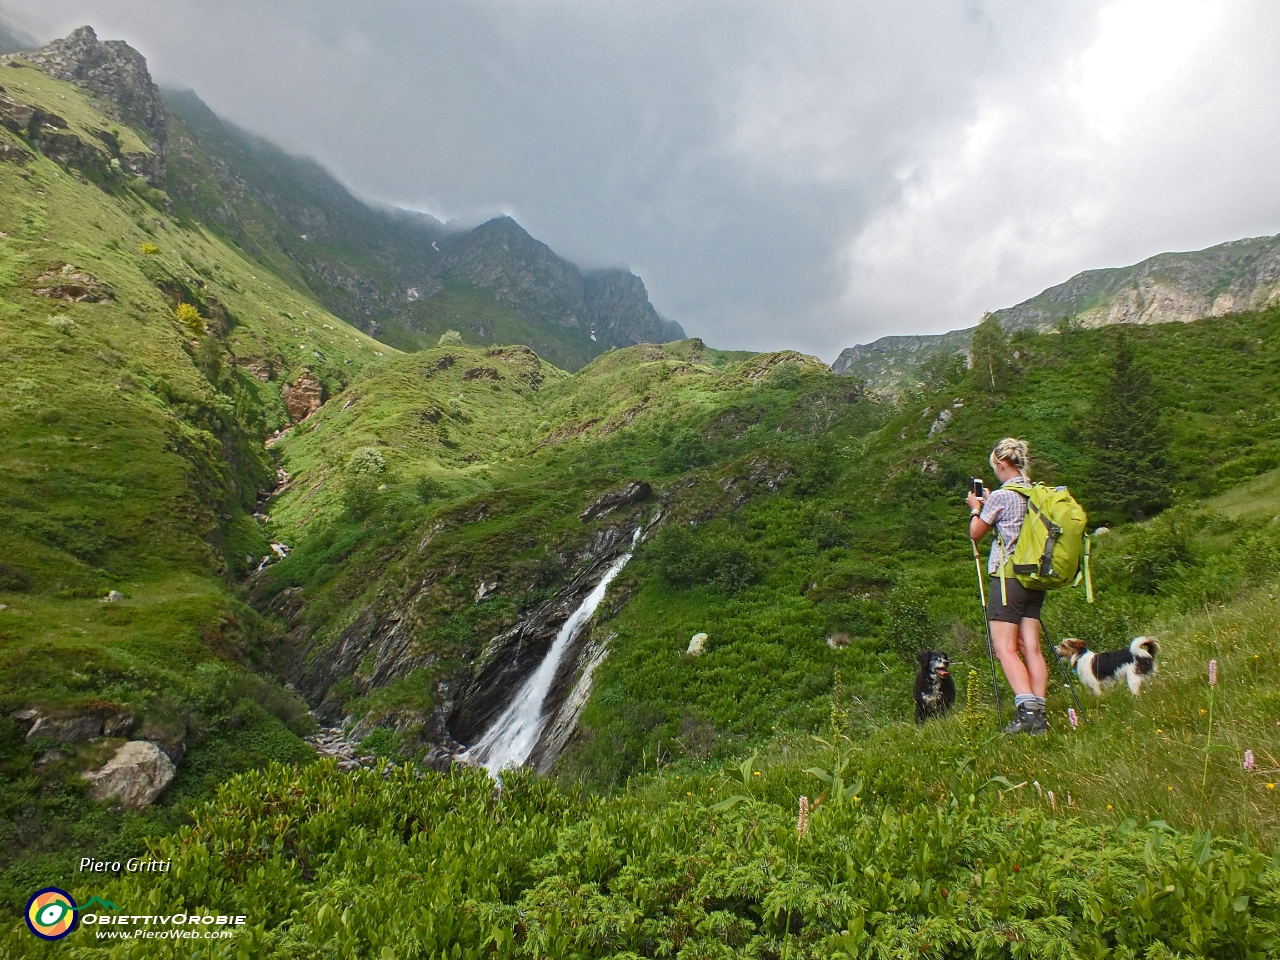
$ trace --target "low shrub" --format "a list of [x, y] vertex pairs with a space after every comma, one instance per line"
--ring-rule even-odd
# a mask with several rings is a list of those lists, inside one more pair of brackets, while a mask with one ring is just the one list
[[[178, 835], [154, 843], [153, 856], [172, 862], [168, 873], [128, 875], [105, 886], [105, 896], [134, 914], [163, 914], [174, 903], [207, 903], [254, 919], [238, 946], [254, 956], [392, 956], [412, 943], [415, 954], [512, 958], [650, 956], [723, 956], [862, 957], [911, 956], [1080, 957], [1195, 955], [1263, 958], [1280, 949], [1280, 861], [1241, 841], [1173, 831], [1162, 823], [1091, 827], [1039, 807], [1007, 812], [996, 800], [999, 781], [976, 782], [965, 768], [957, 771], [952, 794], [935, 803], [897, 806], [866, 797], [838, 760], [816, 755], [822, 767], [762, 769], [750, 758], [728, 777], [669, 777], [610, 798], [591, 796], [519, 773], [508, 774], [499, 793], [483, 772], [419, 773], [411, 768], [338, 775], [331, 760], [299, 770], [278, 765], [234, 778]], [[178, 957], [187, 946], [160, 940], [112, 943], [113, 957]], [[87, 934], [77, 933], [84, 956], [108, 953]], [[818, 796], [818, 788], [839, 780], [839, 796]]]
[[648, 562], [656, 568], [664, 583], [678, 589], [700, 586], [710, 586], [727, 593], [735, 593], [759, 579], [757, 567], [745, 544], [731, 534], [696, 536], [683, 527], [675, 526], [663, 532], [647, 550]]
[[71, 336], [76, 332], [77, 326], [75, 320], [68, 316], [64, 315], [58, 315], [48, 319], [48, 325], [57, 332], [65, 336]]
[[381, 452], [371, 447], [361, 447], [354, 452], [346, 467], [342, 498], [345, 506], [354, 516], [363, 516], [371, 510], [375, 501], [379, 487], [383, 482], [387, 468], [386, 460]]
[[1188, 521], [1171, 510], [1156, 520], [1134, 530], [1126, 542], [1126, 569], [1131, 588], [1139, 593], [1154, 594], [1171, 581], [1182, 575], [1194, 562]]

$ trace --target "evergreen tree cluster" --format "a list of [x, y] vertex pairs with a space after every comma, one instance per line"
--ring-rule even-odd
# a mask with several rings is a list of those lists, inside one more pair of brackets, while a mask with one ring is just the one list
[[1173, 473], [1169, 455], [1169, 435], [1162, 418], [1163, 404], [1150, 372], [1136, 355], [1130, 334], [1122, 328], [1117, 331], [1115, 350], [1109, 372], [1098, 384], [1083, 432], [1091, 451], [1090, 492], [1089, 507], [1106, 522], [1143, 521], [1169, 505], [1173, 492]]

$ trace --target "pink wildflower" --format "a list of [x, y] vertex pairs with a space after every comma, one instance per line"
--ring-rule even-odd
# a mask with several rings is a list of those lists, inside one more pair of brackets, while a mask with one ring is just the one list
[[799, 809], [796, 829], [798, 837], [802, 837], [807, 832], [810, 810], [808, 796], [801, 796], [799, 799]]
[[1208, 676], [1209, 684], [1212, 686], [1217, 684], [1218, 674], [1218, 667], [1216, 659], [1210, 659], [1208, 667]]
[[1078, 718], [1074, 708], [1068, 708], [1068, 715], [1071, 727], [1075, 730], [1078, 726]]
[[1243, 758], [1243, 770], [1246, 772], [1253, 772], [1256, 768], [1255, 759], [1252, 750], [1246, 748]]

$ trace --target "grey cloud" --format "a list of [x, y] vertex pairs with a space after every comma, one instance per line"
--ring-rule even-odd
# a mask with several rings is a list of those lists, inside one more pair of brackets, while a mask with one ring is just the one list
[[[1209, 15], [1190, 53], [1170, 68], [1140, 51], [1164, 42], [1175, 54], [1186, 37], [1161, 34], [1159, 25], [1216, 5], [1138, 0], [1049, 5], [1003, 0], [981, 3], [571, 2], [262, 0], [0, 0], [0, 13], [18, 28], [46, 39], [86, 22], [141, 49], [164, 84], [193, 87], [218, 113], [299, 153], [314, 155], [362, 195], [470, 222], [505, 211], [560, 253], [587, 266], [625, 264], [643, 276], [658, 309], [717, 346], [752, 348], [794, 346], [831, 358], [843, 346], [884, 334], [970, 325], [982, 309], [1008, 305], [1083, 268], [1133, 260], [1175, 246], [1201, 246], [1245, 232], [1274, 232], [1278, 180], [1266, 158], [1278, 127], [1268, 107], [1277, 79], [1264, 43], [1279, 18], [1267, 4], [1236, 4], [1230, 17]], [[1153, 87], [1128, 97], [1132, 114], [1115, 121], [1080, 107], [1081, 76], [1108, 78], [1109, 57], [1146, 63]], [[1120, 73], [1112, 82], [1142, 89], [1143, 80]]]

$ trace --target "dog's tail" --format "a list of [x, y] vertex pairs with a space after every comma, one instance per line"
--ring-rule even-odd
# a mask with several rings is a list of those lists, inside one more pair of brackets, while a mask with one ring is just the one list
[[1154, 660], [1158, 653], [1158, 643], [1154, 637], [1145, 636], [1141, 636], [1134, 639], [1130, 645], [1130, 651], [1135, 658], [1142, 658]]

